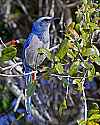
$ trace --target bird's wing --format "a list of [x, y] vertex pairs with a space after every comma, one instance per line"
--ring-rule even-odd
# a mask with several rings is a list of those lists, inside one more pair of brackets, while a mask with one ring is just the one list
[[28, 47], [32, 40], [34, 36], [33, 32], [32, 34], [31, 32], [26, 40], [25, 40], [23, 48], [26, 49]]
[[[39, 39], [37, 35], [32, 34], [31, 33], [25, 42], [24, 46], [25, 50], [25, 54], [24, 52], [25, 56], [25, 61], [28, 65], [32, 66], [36, 64], [37, 63], [37, 59], [38, 53], [37, 49], [40, 48], [44, 47], [44, 46], [43, 42]], [[42, 58], [41, 59], [42, 61]]]
[[22, 60], [24, 64], [25, 62], [25, 50], [29, 45], [33, 38], [33, 34], [31, 32], [28, 37], [25, 41], [23, 47], [23, 51], [21, 57], [22, 55]]

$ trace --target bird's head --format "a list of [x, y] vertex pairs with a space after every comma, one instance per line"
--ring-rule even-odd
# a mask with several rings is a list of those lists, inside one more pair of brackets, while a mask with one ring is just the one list
[[32, 28], [32, 32], [38, 34], [42, 32], [49, 31], [50, 24], [55, 20], [57, 19], [57, 18], [46, 16], [48, 17], [42, 17], [37, 20], [34, 22], [33, 21]]

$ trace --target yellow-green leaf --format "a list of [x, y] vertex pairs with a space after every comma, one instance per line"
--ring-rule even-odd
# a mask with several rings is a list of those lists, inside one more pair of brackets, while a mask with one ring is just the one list
[[64, 71], [64, 69], [61, 63], [57, 63], [56, 65], [55, 63], [55, 68], [59, 74], [62, 74]]
[[80, 63], [79, 59], [78, 61], [73, 62], [73, 63], [70, 68], [69, 71], [69, 73], [72, 77], [75, 73], [76, 75], [80, 64]]
[[92, 66], [88, 71], [88, 79], [90, 82], [93, 78], [95, 74], [95, 68], [92, 64], [91, 66]]
[[57, 55], [60, 59], [64, 59], [63, 58], [66, 54], [68, 50], [69, 46], [68, 45], [68, 39], [66, 39], [63, 41], [62, 42], [57, 53], [56, 52], [56, 57]]
[[94, 114], [87, 120], [99, 120], [100, 118], [100, 114]]
[[47, 56], [46, 57], [50, 60], [52, 59], [51, 52], [46, 48], [39, 48], [38, 51], [39, 54], [43, 54]]
[[95, 63], [98, 65], [100, 65], [100, 57], [98, 55], [95, 59]]

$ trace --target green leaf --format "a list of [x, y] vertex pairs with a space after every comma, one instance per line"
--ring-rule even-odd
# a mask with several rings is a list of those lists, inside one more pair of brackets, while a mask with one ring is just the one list
[[96, 23], [91, 22], [89, 23], [91, 32], [93, 32], [96, 28], [97, 24], [96, 26]]
[[84, 65], [88, 72], [88, 79], [89, 81], [93, 80], [93, 78], [95, 74], [95, 68], [93, 64], [92, 63], [88, 63], [88, 61], [84, 61]]
[[95, 63], [98, 65], [100, 65], [100, 57], [98, 55], [95, 59]]
[[52, 59], [52, 56], [50, 51], [48, 50], [50, 49], [43, 48], [39, 48], [38, 51], [39, 54], [43, 54], [47, 56], [46, 57], [50, 60]]
[[80, 120], [78, 125], [86, 125], [86, 122], [88, 121], [82, 120]]
[[67, 80], [65, 79], [63, 79], [63, 87], [66, 88], [67, 88], [67, 87], [69, 84]]
[[90, 22], [90, 15], [88, 11], [86, 14], [86, 19], [89, 24]]
[[60, 105], [59, 110], [60, 116], [62, 114], [65, 109], [67, 109], [66, 100], [64, 99], [62, 104]]
[[99, 120], [100, 118], [100, 114], [94, 114], [89, 118], [87, 119], [91, 121], [92, 120]]
[[86, 46], [89, 40], [89, 34], [85, 31], [83, 31], [85, 30], [81, 28], [81, 37], [83, 41], [84, 46]]
[[60, 62], [60, 60], [56, 55], [55, 58], [55, 62]]
[[9, 106], [10, 105], [10, 101], [9, 98], [4, 97], [2, 101], [3, 108], [6, 110]]
[[67, 53], [67, 56], [71, 58], [72, 59], [74, 59], [76, 57], [77, 53], [78, 52], [71, 50], [73, 49], [69, 49]]
[[87, 71], [88, 69], [89, 71], [92, 66], [91, 62], [90, 64], [86, 59], [84, 62], [85, 69], [86, 67]]
[[83, 56], [98, 56], [99, 54], [98, 48], [97, 50], [95, 47], [91, 48], [85, 48], [85, 46], [82, 50], [82, 52], [81, 52]]
[[92, 49], [93, 48], [95, 52], [95, 56], [99, 56], [99, 54], [100, 56], [99, 51], [96, 46], [92, 45]]
[[79, 59], [78, 61], [73, 62], [73, 63], [70, 68], [69, 71], [69, 73], [72, 77], [75, 73], [76, 75], [80, 64], [80, 63]]
[[55, 68], [59, 74], [62, 74], [64, 71], [64, 69], [61, 63], [57, 63], [56, 65], [55, 63]]
[[28, 84], [27, 90], [27, 94], [28, 98], [30, 96], [32, 96], [32, 95], [36, 89], [36, 81], [32, 81], [34, 82]]
[[81, 0], [83, 4], [87, 4], [87, 0]]
[[1, 58], [2, 58], [3, 61], [7, 61], [13, 59], [15, 56], [16, 58], [16, 55], [17, 51], [15, 47], [10, 46], [8, 47], [3, 49]]
[[80, 29], [81, 27], [79, 23], [75, 25], [75, 28], [77, 32], [80, 32]]
[[68, 50], [69, 46], [68, 45], [68, 39], [65, 39], [61, 44], [59, 48], [57, 54], [56, 52], [56, 57], [57, 55], [60, 59], [64, 59], [63, 58], [66, 54]]
[[93, 80], [93, 78], [95, 74], [95, 68], [92, 64], [90, 70], [88, 70], [88, 79], [89, 81]]
[[74, 81], [73, 82], [78, 85], [78, 89], [81, 93], [83, 91], [82, 88], [82, 83], [81, 79], [74, 79]]
[[92, 104], [88, 113], [88, 115], [89, 117], [94, 114], [99, 114], [100, 113], [98, 104], [96, 103], [92, 103]]

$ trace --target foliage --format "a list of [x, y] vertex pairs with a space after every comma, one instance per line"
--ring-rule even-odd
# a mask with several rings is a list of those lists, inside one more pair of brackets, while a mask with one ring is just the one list
[[[69, 73], [70, 77], [70, 78], [74, 78], [74, 84], [75, 82], [78, 86], [78, 90], [82, 93], [84, 94], [84, 85], [86, 81], [92, 81], [94, 77], [96, 74], [95, 68], [93, 64], [94, 62], [99, 65], [100, 58], [100, 54], [98, 49], [96, 47], [92, 42], [92, 35], [94, 31], [99, 29], [97, 17], [98, 15], [98, 13], [96, 13], [96, 8], [97, 10], [98, 6], [97, 4], [92, 4], [90, 1], [84, 0], [82, 2], [82, 7], [78, 9], [78, 10], [76, 13], [77, 18], [77, 22], [75, 24], [74, 22], [68, 26], [66, 27], [66, 31], [65, 38], [60, 45], [59, 49], [58, 50], [54, 56], [52, 56], [53, 58], [54, 64], [53, 62], [52, 69], [55, 69], [53, 73], [57, 74], [62, 74], [68, 76]], [[94, 112], [96, 113], [92, 113], [91, 116], [88, 117], [87, 122], [86, 119], [80, 122], [79, 121], [79, 125], [83, 125], [87, 124], [90, 125], [95, 124], [99, 125], [98, 124], [100, 117], [100, 113], [98, 112]], [[66, 109], [65, 106], [65, 100], [61, 105], [60, 110], [60, 112], [62, 112], [61, 110]], [[69, 63], [71, 64], [66, 71], [65, 69], [64, 71], [64, 66], [67, 62], [68, 65]], [[52, 60], [50, 58], [50, 56], [47, 55], [48, 59]], [[66, 61], [66, 57], [67, 55], [67, 59]], [[83, 96], [83, 98], [87, 98], [85, 97]], [[67, 84], [66, 88], [68, 86]], [[65, 82], [64, 85], [65, 87]], [[52, 55], [52, 53], [50, 54]]]
[[[51, 63], [53, 65], [47, 66], [45, 66], [47, 71], [46, 75], [50, 76], [48, 75], [54, 74], [54, 76], [58, 75], [58, 77], [62, 83], [64, 88], [66, 92], [65, 93], [69, 94], [67, 90], [68, 87], [72, 84], [78, 85], [77, 90], [77, 91], [82, 94], [81, 99], [85, 100], [86, 102], [85, 87], [85, 83], [90, 81], [91, 82], [96, 75], [96, 73], [95, 68], [93, 64], [95, 63], [100, 66], [100, 55], [99, 51], [96, 46], [92, 43], [92, 35], [95, 30], [99, 29], [98, 22], [98, 12], [96, 12], [96, 9], [98, 9], [98, 5], [92, 3], [88, 0], [82, 0], [82, 6], [78, 10], [76, 13], [76, 23], [73, 22], [73, 23], [66, 27], [65, 37], [63, 41], [61, 42], [59, 47], [57, 51], [54, 53], [49, 50], [43, 48], [38, 50], [39, 55], [40, 54], [44, 54], [48, 59]], [[79, 125], [98, 125], [100, 121], [99, 122], [100, 116], [100, 112], [98, 107], [92, 107], [88, 112], [88, 117], [85, 121], [83, 117], [82, 120], [78, 121]], [[11, 46], [7, 46], [6, 48], [2, 47], [1, 58], [0, 56], [0, 61], [3, 60], [3, 62], [11, 60], [16, 58], [17, 50], [15, 47]], [[29, 84], [27, 92], [28, 96], [32, 96], [33, 93], [36, 89], [36, 84], [38, 84], [37, 81], [33, 81], [33, 84]], [[67, 100], [65, 96], [64, 98], [61, 105], [60, 103], [59, 109], [59, 113], [60, 115], [67, 109], [68, 103], [66, 104]], [[7, 108], [8, 100], [3, 99], [2, 103], [4, 104], [4, 108], [6, 109]], [[85, 108], [87, 108], [87, 106], [84, 102]], [[27, 117], [29, 118], [31, 114], [30, 113]], [[85, 117], [87, 117], [85, 112], [84, 110]], [[42, 80], [47, 82], [49, 81], [47, 80]], [[68, 66], [66, 69], [66, 65]]]
[[15, 50], [17, 49], [12, 46], [8, 46], [10, 47], [5, 48], [2, 50], [1, 59], [4, 61], [8, 61], [14, 58], [15, 57], [16, 57], [17, 50]]

